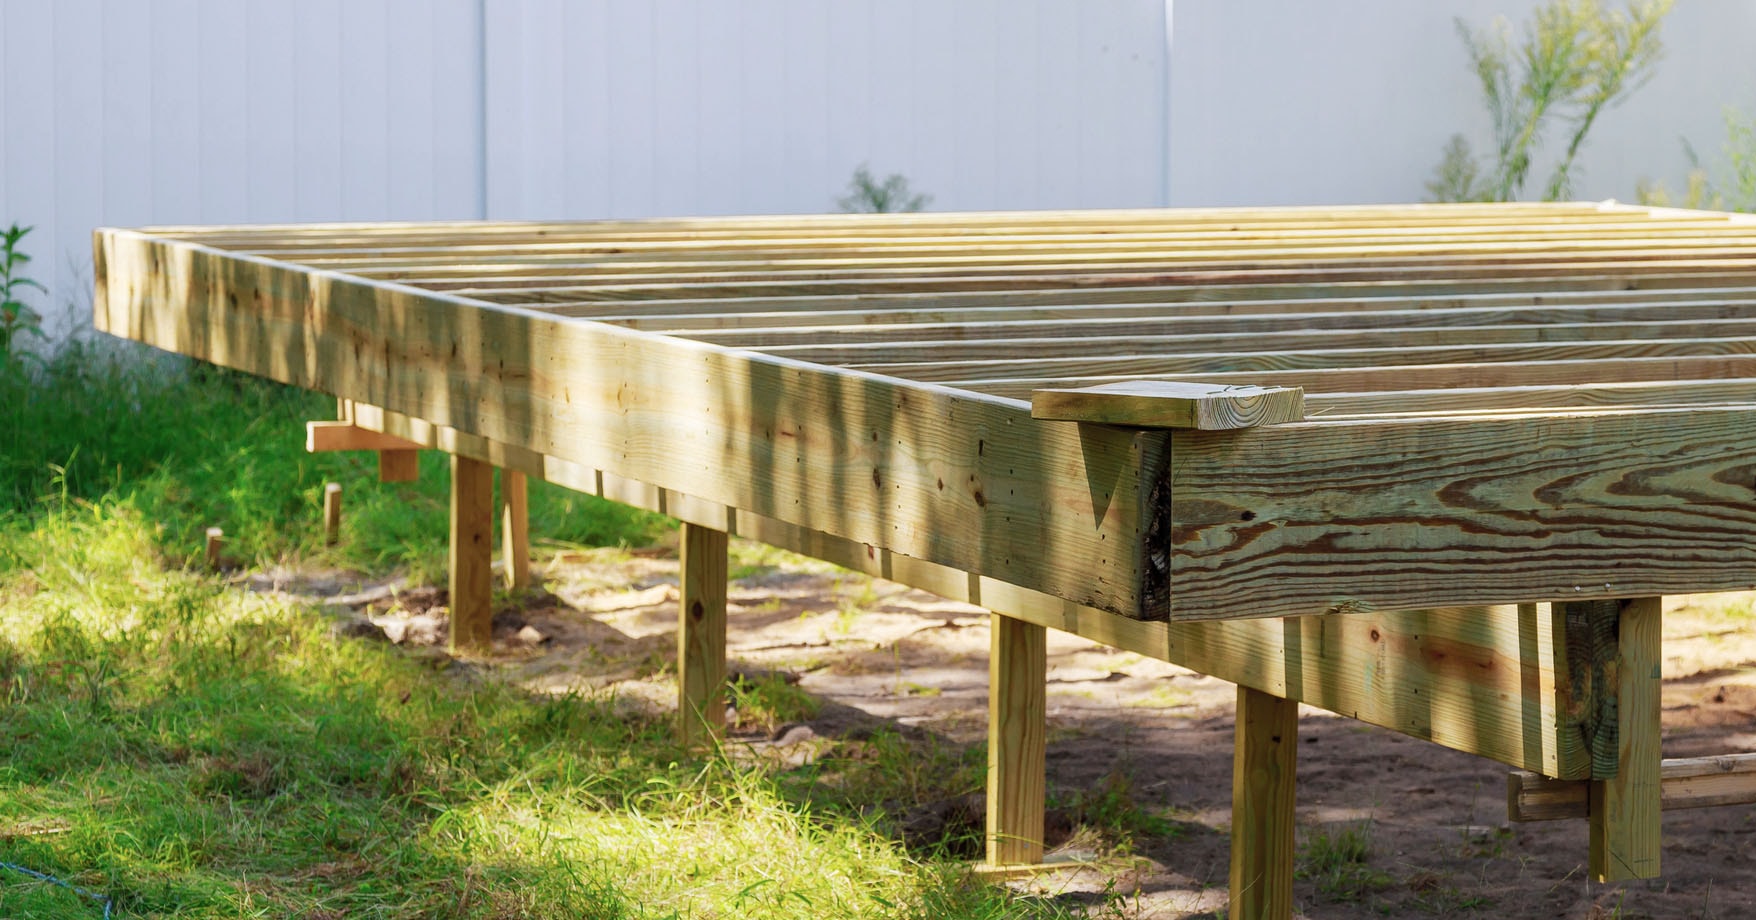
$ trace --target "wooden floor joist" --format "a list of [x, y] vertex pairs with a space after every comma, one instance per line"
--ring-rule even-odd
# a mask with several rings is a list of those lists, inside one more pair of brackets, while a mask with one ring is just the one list
[[350, 224], [98, 231], [96, 327], [207, 361], [339, 396], [342, 421], [311, 426], [311, 449], [379, 450], [382, 479], [414, 476], [418, 448], [453, 454], [453, 646], [487, 648], [492, 467], [505, 468], [508, 513], [523, 475], [672, 515], [686, 522], [679, 693], [685, 733], [697, 740], [717, 728], [724, 671], [724, 539], [736, 532], [982, 606], [997, 613], [990, 859], [1013, 867], [1040, 858], [1040, 636], [1050, 626], [1219, 676], [1241, 685], [1233, 916], [1285, 916], [1294, 703], [1302, 702], [1583, 786], [1597, 877], [1643, 877], [1657, 871], [1657, 814], [1671, 788], [1656, 750], [1656, 602], [1621, 599], [1756, 588], [1756, 345], [1756, 222], [1746, 216], [1592, 203], [803, 216], [587, 222]]

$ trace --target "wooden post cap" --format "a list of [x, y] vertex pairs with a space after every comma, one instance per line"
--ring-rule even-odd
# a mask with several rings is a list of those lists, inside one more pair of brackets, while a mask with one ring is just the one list
[[1126, 381], [1084, 388], [1061, 390], [1042, 389], [1032, 392], [1032, 418], [1091, 422], [1132, 427], [1230, 430], [1300, 421], [1304, 415], [1304, 398], [1302, 388], [1235, 386], [1175, 381]]

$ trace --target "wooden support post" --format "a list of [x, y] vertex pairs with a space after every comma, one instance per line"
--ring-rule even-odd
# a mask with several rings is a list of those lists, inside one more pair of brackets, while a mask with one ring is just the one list
[[726, 610], [728, 567], [728, 534], [724, 531], [684, 522], [681, 534], [681, 588], [678, 642], [679, 719], [680, 741], [688, 747], [718, 736], [723, 731], [725, 711], [724, 688], [726, 673]]
[[223, 529], [217, 527], [210, 527], [206, 529], [205, 558], [206, 567], [211, 571], [218, 571], [221, 567], [221, 559], [224, 543]]
[[492, 585], [493, 467], [485, 462], [452, 454], [449, 557], [450, 646], [453, 653], [486, 653], [491, 647], [492, 617]]
[[419, 452], [415, 450], [378, 450], [380, 482], [415, 482], [419, 477]]
[[527, 478], [523, 472], [502, 468], [501, 476], [502, 513], [501, 517], [502, 539], [502, 556], [506, 583], [512, 591], [522, 593], [530, 588], [530, 561], [528, 533]]
[[989, 736], [986, 808], [987, 862], [988, 866], [1032, 865], [1042, 861], [1044, 828], [1046, 714], [1046, 630], [1042, 626], [991, 613]]
[[339, 542], [342, 511], [342, 486], [338, 483], [330, 482], [325, 485], [324, 490], [323, 513], [326, 544], [333, 545]]
[[1590, 837], [1590, 872], [1598, 882], [1656, 878], [1660, 872], [1662, 757], [1660, 748], [1661, 640], [1662, 598], [1648, 597], [1616, 602], [1619, 610], [1614, 668], [1606, 668], [1606, 685], [1599, 690], [1616, 693], [1616, 769], [1613, 776], [1594, 778], [1589, 785]]
[[1298, 703], [1241, 686], [1237, 698], [1234, 761], [1230, 876], [1230, 917], [1239, 920], [1287, 920], [1291, 917], [1295, 827], [1295, 788]]

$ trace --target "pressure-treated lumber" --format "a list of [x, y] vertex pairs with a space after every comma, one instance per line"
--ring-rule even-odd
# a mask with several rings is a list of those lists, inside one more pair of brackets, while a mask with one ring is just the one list
[[1756, 504], [1750, 500], [1756, 481], [1756, 409], [1701, 406], [1643, 411], [1586, 410], [1560, 415], [1374, 420], [1351, 423], [1298, 423], [1228, 432], [1173, 431], [1170, 617], [1201, 616], [1220, 609], [1262, 616], [1430, 607], [1441, 597], [1453, 604], [1639, 596], [1750, 588], [1756, 573]]
[[647, 485], [363, 404], [353, 406], [360, 424], [388, 430], [432, 448], [474, 457], [573, 489], [736, 534], [1151, 657], [1426, 740], [1548, 775], [1582, 779], [1591, 775], [1590, 754], [1568, 712], [1565, 623], [1551, 606], [1481, 607], [1299, 618], [1173, 623], [1139, 621], [998, 581]]
[[[1035, 427], [1025, 405], [863, 375], [826, 375], [813, 366], [354, 280], [119, 231], [102, 232], [98, 327], [206, 360], [302, 386], [319, 389], [709, 500], [1123, 613], [1161, 606], [1165, 586], [1134, 543], [1147, 513], [1142, 474], [1163, 464], [1164, 440], [1152, 434]], [[320, 326], [303, 322], [313, 309], [326, 318]]]
[[1661, 637], [1662, 598], [1648, 597], [1618, 603], [1616, 655], [1605, 676], [1616, 694], [1616, 771], [1613, 776], [1596, 778], [1588, 781], [1590, 872], [1596, 881], [1607, 882], [1657, 877], [1660, 870], [1661, 830], [1661, 755], [1660, 751]]
[[514, 592], [524, 592], [530, 588], [530, 557], [528, 527], [528, 504], [527, 477], [523, 472], [510, 469], [501, 469], [501, 523], [503, 571], [507, 587]]
[[[1704, 757], [1663, 759], [1660, 772], [1661, 808], [1665, 810], [1756, 804], [1756, 753]], [[1516, 770], [1508, 772], [1508, 816], [1511, 821], [1524, 822], [1584, 818], [1590, 816], [1590, 782], [1561, 780], [1528, 771]]]
[[354, 426], [350, 421], [308, 421], [306, 449], [310, 452], [358, 450], [391, 451], [414, 451], [418, 446], [403, 439]]
[[419, 477], [419, 452], [411, 449], [378, 450], [380, 481], [387, 483], [416, 481]]
[[493, 466], [482, 461], [454, 454], [451, 458], [449, 561], [450, 647], [453, 653], [485, 653], [492, 647], [492, 604]]
[[724, 730], [725, 708], [728, 551], [727, 532], [684, 522], [681, 533], [680, 552], [681, 581], [678, 640], [679, 738], [684, 746], [699, 745], [719, 736]]
[[1297, 703], [1241, 686], [1237, 693], [1232, 802], [1229, 917], [1251, 920], [1291, 920], [1292, 906], [1298, 714]]
[[1035, 419], [1090, 422], [1144, 428], [1169, 428], [1209, 430], [1230, 430], [1296, 421], [1303, 417], [1303, 391], [1297, 388], [1269, 388], [1158, 381], [1116, 383], [1071, 390], [1040, 390], [1033, 393], [1031, 415]]
[[1030, 865], [1041, 861], [1043, 854], [1046, 739], [1046, 630], [1041, 626], [991, 613], [989, 732], [986, 810], [986, 863], [992, 866]]

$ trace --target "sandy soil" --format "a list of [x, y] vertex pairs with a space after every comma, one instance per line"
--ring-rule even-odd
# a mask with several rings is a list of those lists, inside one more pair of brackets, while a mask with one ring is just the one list
[[[1665, 876], [1652, 882], [1600, 887], [1586, 879], [1587, 828], [1583, 821], [1507, 824], [1504, 804], [1506, 767], [1307, 708], [1301, 720], [1298, 807], [1303, 858], [1330, 842], [1365, 838], [1368, 858], [1329, 873], [1303, 871], [1295, 893], [1301, 917], [1332, 918], [1399, 916], [1491, 916], [1499, 918], [1756, 918], [1756, 805], [1672, 812], [1664, 816]], [[1226, 900], [1233, 686], [1053, 631], [1049, 632], [1048, 779], [1051, 797], [1066, 799], [1123, 779], [1136, 806], [1167, 819], [1168, 833], [1136, 839], [1132, 854], [1106, 854], [1091, 867], [1060, 871], [1009, 884], [1104, 908], [1102, 916], [1173, 918], [1222, 916]], [[861, 720], [881, 720], [963, 745], [981, 741], [986, 725], [988, 622], [985, 611], [762, 548], [735, 545], [729, 649], [733, 671], [780, 672], [826, 704], [811, 724], [737, 733], [737, 742], [801, 761]], [[547, 591], [497, 617], [494, 669], [538, 692], [612, 693], [628, 706], [671, 709], [677, 567], [673, 554], [563, 551], [538, 568]], [[1665, 621], [1664, 752], [1669, 757], [1756, 750], [1756, 618], [1748, 595], [1672, 600]], [[253, 588], [325, 596], [351, 624], [343, 630], [431, 648], [445, 635], [442, 591], [284, 575], [257, 576]]]

